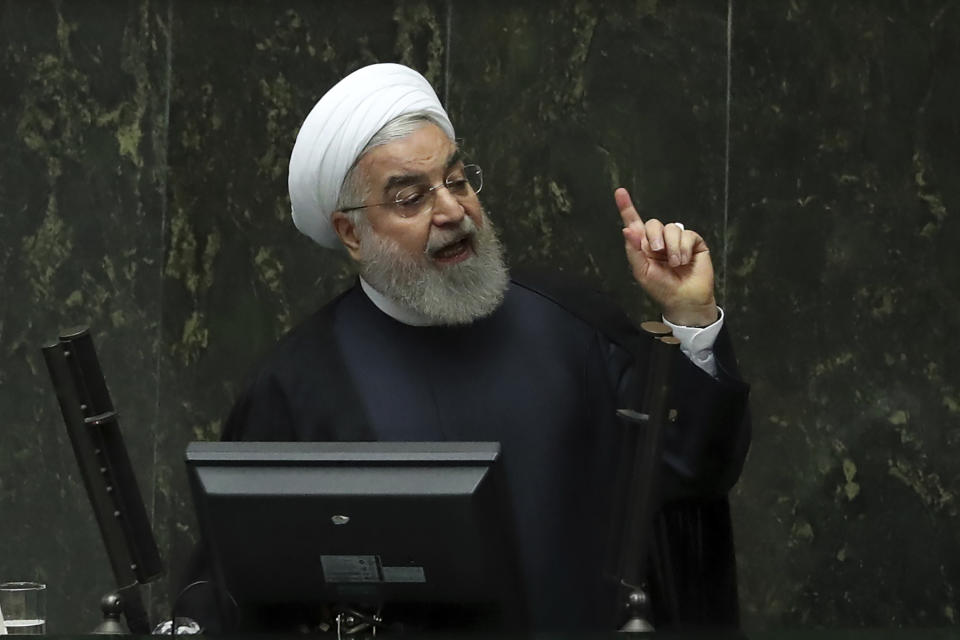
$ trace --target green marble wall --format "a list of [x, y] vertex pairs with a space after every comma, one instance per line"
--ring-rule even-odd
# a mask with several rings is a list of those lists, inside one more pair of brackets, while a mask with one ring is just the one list
[[127, 443], [148, 503], [154, 505], [161, 305], [160, 294], [165, 206], [166, 114], [169, 28], [167, 3], [147, 2], [3, 2], [0, 6], [0, 378], [0, 575], [5, 579], [39, 579], [49, 583], [50, 632], [91, 628], [98, 620], [98, 598], [112, 586], [112, 578], [39, 348], [57, 337], [62, 327], [91, 325], [127, 437]]
[[754, 381], [756, 437], [750, 463], [735, 498], [747, 619], [771, 624], [930, 625], [958, 623], [960, 523], [957, 518], [960, 469], [955, 452], [960, 440], [960, 354], [955, 341], [960, 329], [960, 261], [956, 258], [960, 231], [960, 4], [937, 2], [836, 3], [734, 3], [731, 194], [726, 301], [739, 323], [742, 358]]
[[[402, 61], [424, 72], [445, 100], [467, 153], [485, 168], [484, 202], [502, 229], [511, 262], [544, 264], [602, 280], [639, 319], [653, 315], [625, 268], [612, 188], [627, 185], [646, 212], [699, 229], [713, 248], [722, 302], [727, 308], [745, 370], [754, 383], [755, 444], [734, 500], [745, 626], [939, 625], [954, 622], [960, 567], [955, 554], [958, 466], [950, 452], [960, 438], [957, 350], [950, 347], [958, 326], [957, 226], [960, 123], [960, 6], [954, 2], [885, 2], [830, 9], [824, 2], [623, 1], [538, 3], [425, 1], [271, 2], [148, 0], [77, 2], [6, 0], [0, 7], [0, 410], [8, 424], [0, 433], [0, 578], [41, 578], [51, 583], [51, 630], [80, 631], [97, 623], [96, 599], [112, 582], [37, 348], [64, 326], [91, 323], [166, 560], [173, 567], [183, 562], [197, 536], [180, 460], [187, 441], [215, 437], [247, 370], [279, 335], [352, 281], [346, 260], [312, 245], [289, 223], [286, 162], [299, 124], [323, 90], [347, 72], [373, 61]], [[153, 611], [163, 610], [176, 575], [152, 588]]]

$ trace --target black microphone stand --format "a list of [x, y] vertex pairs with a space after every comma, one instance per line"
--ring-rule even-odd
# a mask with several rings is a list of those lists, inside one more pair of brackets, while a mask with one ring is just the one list
[[159, 576], [163, 568], [146, 510], [121, 433], [118, 418], [109, 394], [89, 331], [85, 327], [66, 332], [55, 342], [42, 349], [84, 484], [94, 511], [118, 587], [116, 591], [106, 595], [101, 602], [104, 619], [93, 633], [113, 634], [124, 632], [119, 620], [121, 612], [131, 633], [146, 635], [151, 631], [148, 615], [139, 587]]
[[624, 426], [626, 447], [621, 462], [619, 495], [624, 502], [618, 505], [621, 519], [619, 525], [619, 552], [616, 558], [616, 569], [618, 607], [624, 621], [620, 632], [650, 632], [654, 630], [650, 620], [651, 602], [646, 581], [648, 558], [652, 538], [654, 517], [658, 510], [658, 480], [661, 467], [662, 435], [664, 428], [676, 418], [676, 413], [668, 408], [671, 375], [679, 343], [667, 325], [659, 322], [644, 322], [640, 327], [652, 339], [642, 413], [627, 409], [618, 410], [617, 414]]

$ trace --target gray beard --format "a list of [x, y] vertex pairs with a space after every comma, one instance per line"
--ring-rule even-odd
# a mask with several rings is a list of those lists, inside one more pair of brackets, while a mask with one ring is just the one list
[[[432, 228], [426, 251], [419, 255], [411, 255], [400, 248], [394, 240], [382, 236], [366, 225], [360, 229], [359, 274], [380, 293], [423, 316], [432, 324], [467, 324], [492, 314], [502, 303], [509, 280], [502, 247], [490, 220], [485, 218], [483, 226], [478, 228], [469, 216], [465, 216], [457, 229]], [[466, 236], [471, 236], [474, 255], [459, 263], [440, 267], [430, 259], [429, 254]]]

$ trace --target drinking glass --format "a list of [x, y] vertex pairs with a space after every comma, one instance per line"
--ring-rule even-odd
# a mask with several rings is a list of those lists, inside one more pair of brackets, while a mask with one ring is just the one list
[[7, 633], [13, 635], [32, 635], [45, 633], [46, 612], [45, 608], [46, 584], [31, 582], [8, 582], [0, 584], [0, 610]]

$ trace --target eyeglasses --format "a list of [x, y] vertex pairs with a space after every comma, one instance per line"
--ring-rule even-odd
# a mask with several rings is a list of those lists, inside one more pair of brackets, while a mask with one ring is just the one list
[[422, 214], [426, 214], [432, 211], [436, 200], [436, 191], [441, 188], [445, 188], [459, 200], [464, 200], [480, 192], [483, 184], [481, 168], [473, 163], [453, 170], [445, 179], [443, 183], [432, 186], [425, 184], [417, 184], [405, 187], [399, 190], [392, 201], [342, 208], [341, 212], [346, 212], [379, 206], [391, 206], [400, 217], [409, 218]]

